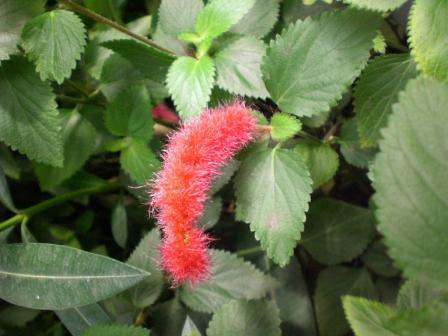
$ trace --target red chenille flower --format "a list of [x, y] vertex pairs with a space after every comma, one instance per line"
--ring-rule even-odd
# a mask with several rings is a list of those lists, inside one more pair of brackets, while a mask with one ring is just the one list
[[236, 101], [230, 104], [215, 109], [203, 111], [198, 118], [182, 126], [180, 130], [171, 135], [163, 154], [163, 165], [152, 186], [152, 194], [151, 207], [156, 214], [158, 221], [163, 233], [163, 237], [161, 249], [162, 267], [170, 276], [174, 285], [184, 282], [188, 282], [193, 285], [202, 280], [206, 279], [210, 274], [210, 258], [207, 251], [207, 246], [210, 238], [194, 225], [202, 213], [209, 189], [214, 178], [220, 173], [220, 169], [240, 150], [253, 139], [256, 128], [256, 122], [249, 109], [241, 101]]

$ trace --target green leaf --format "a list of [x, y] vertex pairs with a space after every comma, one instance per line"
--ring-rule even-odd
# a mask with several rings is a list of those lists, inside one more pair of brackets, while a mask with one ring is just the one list
[[207, 336], [223, 336], [234, 335], [257, 336], [261, 335], [266, 336], [280, 336], [281, 332], [279, 327], [280, 323], [279, 313], [274, 303], [263, 300], [257, 301], [232, 301], [221, 307], [213, 316], [208, 327], [207, 332]]
[[35, 319], [41, 312], [38, 310], [31, 309], [15, 306], [10, 306], [0, 311], [0, 325], [4, 326], [15, 327], [19, 327], [23, 328], [28, 323]]
[[200, 217], [197, 222], [197, 225], [202, 228], [207, 230], [215, 226], [217, 223], [220, 217], [223, 205], [221, 197], [217, 196], [210, 198], [206, 201], [204, 205], [204, 209]]
[[213, 39], [228, 31], [233, 26], [241, 20], [244, 16], [255, 4], [255, 0], [212, 0], [207, 4], [197, 16], [195, 26], [196, 32], [201, 36], [203, 40], [208, 40]]
[[64, 165], [60, 168], [54, 167], [44, 164], [35, 164], [36, 173], [38, 177], [40, 186], [44, 189], [49, 189], [58, 185], [69, 178], [84, 165], [87, 160], [94, 151], [96, 142], [96, 131], [92, 124], [75, 109], [71, 112], [66, 111], [61, 114], [62, 134], [64, 150]]
[[416, 281], [410, 280], [412, 281], [406, 281], [400, 290], [397, 300], [397, 307], [401, 309], [417, 309], [434, 304], [438, 302], [448, 302], [448, 291], [439, 289], [429, 285]]
[[164, 82], [169, 68], [175, 59], [174, 55], [169, 54], [134, 40], [129, 39], [127, 40], [115, 40], [102, 43], [103, 46], [112, 50], [119, 54], [126, 59], [138, 70], [149, 79], [162, 83]]
[[272, 41], [267, 51], [262, 68], [266, 86], [272, 98], [282, 111], [299, 116], [309, 116], [326, 112], [337, 103], [347, 88], [359, 74], [369, 58], [369, 52], [379, 24], [379, 16], [373, 13], [349, 10], [330, 13], [326, 13], [316, 18], [309, 18], [304, 21], [299, 21], [285, 30]]
[[89, 304], [109, 297], [134, 285], [146, 277], [149, 273], [134, 267], [109, 258], [66, 246], [46, 244], [29, 243], [27, 244], [12, 244], [0, 245], [0, 297], [4, 300], [20, 306], [37, 309], [64, 309]]
[[84, 331], [92, 326], [112, 324], [111, 320], [107, 314], [101, 307], [99, 304], [94, 303], [90, 305], [55, 311], [56, 314], [65, 327], [70, 331], [71, 335], [76, 336], [81, 336]]
[[154, 172], [158, 169], [160, 164], [155, 155], [148, 147], [145, 143], [137, 139], [131, 139], [130, 145], [122, 150], [120, 157], [120, 163], [123, 170], [136, 182], [140, 184], [143, 184], [149, 180], [152, 176]]
[[22, 45], [29, 59], [36, 63], [36, 69], [39, 73], [42, 80], [50, 79], [55, 81], [60, 84], [71, 75], [72, 70], [76, 67], [76, 61], [79, 60], [86, 44], [85, 35], [85, 29], [83, 24], [79, 17], [72, 12], [64, 10], [55, 10], [43, 14], [29, 21], [25, 26], [22, 33]]
[[196, 116], [206, 107], [211, 95], [211, 90], [214, 84], [215, 68], [213, 60], [207, 56], [197, 59], [187, 56], [182, 56], [175, 61], [170, 68], [167, 77], [167, 86], [182, 119], [189, 119]]
[[179, 301], [177, 297], [173, 299], [159, 304], [150, 310], [149, 313], [153, 319], [152, 330], [153, 333], [158, 336], [167, 336], [180, 335], [182, 331], [183, 325], [186, 318], [186, 311], [183, 305]]
[[114, 325], [112, 326], [95, 326], [90, 328], [83, 333], [82, 336], [150, 336], [150, 330], [139, 327], [130, 326], [122, 325]]
[[294, 148], [294, 150], [306, 165], [310, 172], [313, 183], [313, 189], [316, 189], [328, 182], [335, 176], [339, 166], [339, 157], [337, 153], [330, 145], [316, 142], [315, 141], [301, 140]]
[[40, 14], [44, 9], [45, 0], [25, 0], [21, 1], [13, 0], [0, 0], [0, 61], [9, 59], [10, 55], [18, 52], [17, 44], [19, 43], [22, 30], [26, 22], [34, 16]]
[[120, 7], [124, 7], [123, 6], [126, 0], [106, 0], [102, 1], [94, 0], [83, 0], [84, 5], [89, 9], [101, 15], [114, 20], [120, 21]]
[[120, 136], [129, 136], [146, 141], [151, 138], [153, 131], [153, 120], [150, 111], [152, 104], [147, 89], [143, 86], [134, 86], [117, 96], [108, 106], [105, 113], [105, 123], [106, 127], [113, 135]]
[[277, 148], [262, 148], [251, 153], [243, 162], [235, 179], [237, 202], [237, 219], [250, 223], [251, 230], [255, 232], [256, 239], [261, 241], [262, 248], [266, 250], [269, 257], [282, 266], [287, 264], [300, 237], [312, 190], [311, 185], [312, 181], [305, 166], [294, 152], [276, 147]]
[[386, 277], [391, 277], [395, 276], [399, 274], [399, 270], [394, 267], [393, 262], [387, 254], [386, 247], [384, 244], [383, 240], [378, 240], [370, 246], [362, 257], [362, 260], [366, 266], [372, 270], [376, 273]]
[[141, 308], [148, 307], [156, 301], [162, 292], [164, 281], [164, 276], [159, 267], [160, 259], [159, 250], [160, 238], [160, 234], [157, 229], [153, 229], [142, 239], [129, 258], [127, 263], [134, 266], [146, 270], [152, 274], [130, 290], [132, 302], [136, 307]]
[[181, 336], [201, 336], [201, 334], [200, 332], [194, 323], [189, 316], [186, 317]]
[[370, 210], [356, 206], [343, 202], [330, 199], [321, 199], [310, 204], [310, 209], [301, 242], [308, 252], [317, 260], [322, 263], [332, 265], [350, 261], [360, 255], [372, 239], [375, 233], [375, 222], [373, 214]]
[[320, 273], [317, 282], [315, 297], [316, 314], [321, 336], [341, 336], [346, 334], [349, 330], [349, 326], [345, 319], [341, 299], [342, 296], [347, 295], [361, 296], [373, 299], [376, 299], [377, 293], [374, 285], [367, 271], [362, 269], [354, 269], [340, 266], [328, 267]]
[[343, 0], [343, 2], [358, 8], [371, 10], [383, 12], [390, 11], [394, 10], [403, 5], [406, 1], [407, 0]]
[[354, 96], [354, 104], [358, 129], [361, 141], [362, 147], [372, 147], [377, 145], [377, 142], [380, 137], [380, 130], [386, 126], [388, 117], [392, 112], [392, 105], [398, 101], [398, 93], [404, 89], [408, 81], [418, 75], [415, 64], [408, 54], [403, 54], [397, 55], [389, 54], [375, 58], [372, 62], [370, 62], [362, 74], [356, 86]]
[[299, 120], [292, 116], [284, 113], [277, 113], [272, 116], [271, 121], [271, 125], [272, 127], [271, 132], [271, 136], [274, 140], [279, 141], [284, 141], [289, 139], [293, 137], [299, 132], [301, 128], [301, 124]]
[[426, 75], [442, 81], [448, 81], [448, 43], [446, 43], [448, 36], [448, 2], [445, 0], [415, 0], [409, 18], [409, 43], [411, 47], [411, 52], [415, 60], [420, 71]]
[[0, 244], [3, 244], [7, 243], [8, 238], [12, 231], [13, 231], [14, 227], [10, 227], [1, 231], [0, 232]]
[[259, 38], [262, 38], [270, 32], [274, 26], [277, 20], [279, 14], [280, 2], [277, 0], [256, 0], [254, 5], [249, 11], [237, 24], [232, 27], [231, 32], [244, 35], [252, 35]]
[[36, 73], [32, 64], [19, 57], [13, 57], [12, 59], [1, 63], [0, 70], [0, 91], [2, 95], [0, 102], [0, 140], [34, 160], [62, 168], [63, 158], [63, 146], [55, 97], [49, 84], [42, 82]]
[[7, 180], [5, 176], [2, 168], [0, 166], [0, 203], [2, 204], [8, 209], [12, 211], [16, 211], [16, 209], [10, 193], [9, 186]]
[[210, 195], [212, 195], [216, 193], [221, 189], [230, 181], [232, 177], [238, 169], [240, 165], [240, 162], [234, 159], [231, 159], [231, 160], [227, 162], [225, 166], [221, 168], [220, 173], [214, 180], [212, 185], [210, 189]]
[[111, 224], [112, 234], [115, 241], [120, 247], [125, 248], [128, 236], [128, 225], [127, 214], [125, 206], [121, 197], [120, 197], [115, 206], [112, 213], [111, 220]]
[[11, 178], [15, 179], [19, 179], [20, 175], [20, 169], [15, 160], [11, 152], [7, 147], [7, 146], [1, 143], [0, 144], [0, 166], [3, 170], [5, 175]]
[[356, 119], [352, 118], [344, 122], [344, 123], [341, 129], [340, 137], [338, 141], [341, 146], [340, 147], [341, 153], [346, 161], [350, 164], [356, 167], [361, 168], [367, 168], [373, 160], [377, 150], [372, 148], [366, 149], [361, 148], [360, 141], [356, 125]]
[[217, 85], [221, 88], [235, 94], [244, 95], [259, 98], [265, 98], [269, 96], [264, 83], [262, 79], [261, 68], [262, 59], [265, 54], [266, 47], [262, 41], [250, 36], [243, 36], [225, 47], [217, 53], [214, 57], [217, 73]]
[[448, 121], [446, 110], [448, 103], [448, 85], [429, 79], [418, 78], [410, 82], [405, 91], [400, 94], [399, 103], [395, 105], [387, 126], [382, 133], [384, 138], [380, 143], [380, 151], [376, 159], [372, 170], [375, 190], [374, 201], [377, 207], [376, 215], [379, 221], [379, 230], [384, 235], [389, 254], [407, 278], [415, 278], [437, 287], [448, 288], [448, 266], [446, 262], [448, 256], [446, 226], [448, 219], [448, 180], [446, 176], [448, 165], [445, 159], [447, 151], [446, 132], [445, 126]]
[[198, 13], [204, 8], [202, 0], [162, 0], [159, 9], [159, 20], [161, 27], [165, 33], [172, 35], [176, 37], [181, 33], [186, 32], [194, 32], [195, 22]]
[[200, 283], [194, 287], [190, 287], [186, 285], [182, 286], [179, 291], [180, 298], [188, 307], [201, 312], [214, 312], [224, 304], [233, 299], [256, 299], [264, 297], [269, 289], [276, 285], [274, 280], [257, 269], [253, 265], [234, 255], [224, 251], [214, 250], [210, 250], [212, 261], [212, 276], [207, 280]]

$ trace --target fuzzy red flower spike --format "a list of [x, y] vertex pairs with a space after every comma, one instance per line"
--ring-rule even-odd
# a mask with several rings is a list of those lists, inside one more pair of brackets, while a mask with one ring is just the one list
[[251, 112], [242, 102], [236, 101], [230, 104], [215, 109], [203, 111], [198, 118], [182, 126], [180, 130], [171, 135], [163, 154], [163, 163], [161, 171], [157, 175], [153, 185], [151, 207], [155, 213], [163, 233], [161, 249], [161, 261], [163, 269], [170, 275], [174, 286], [187, 281], [192, 285], [209, 278], [211, 270], [210, 259], [207, 249], [210, 238], [195, 225], [203, 211], [208, 191], [214, 178], [220, 173], [220, 169], [240, 150], [253, 139], [256, 129], [256, 121]]

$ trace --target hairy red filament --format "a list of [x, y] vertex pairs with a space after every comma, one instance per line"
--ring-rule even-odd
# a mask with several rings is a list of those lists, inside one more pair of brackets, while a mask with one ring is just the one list
[[210, 274], [210, 259], [207, 248], [210, 238], [194, 225], [202, 213], [209, 189], [213, 180], [219, 173], [221, 168], [240, 150], [253, 139], [256, 128], [256, 122], [248, 108], [240, 100], [231, 104], [211, 110], [205, 110], [197, 119], [182, 126], [180, 130], [171, 135], [163, 154], [163, 162], [162, 169], [157, 175], [153, 185], [151, 207], [155, 212], [160, 226], [163, 232], [163, 238], [161, 248], [161, 260], [163, 269], [170, 275], [174, 285], [187, 281], [193, 285], [202, 280], [206, 279]]

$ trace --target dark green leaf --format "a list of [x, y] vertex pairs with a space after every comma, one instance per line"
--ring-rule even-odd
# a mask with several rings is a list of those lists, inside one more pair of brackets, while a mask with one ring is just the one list
[[111, 218], [111, 224], [112, 234], [116, 243], [121, 247], [125, 248], [128, 236], [128, 227], [127, 214], [125, 206], [121, 197], [117, 202], [113, 210]]
[[120, 325], [115, 325], [113, 326], [95, 326], [88, 329], [81, 336], [150, 336], [150, 330], [139, 327]]
[[56, 314], [63, 324], [70, 332], [72, 336], [81, 336], [84, 331], [89, 328], [93, 326], [100, 325], [105, 325], [113, 323], [104, 310], [96, 303], [90, 305], [55, 311]]
[[366, 9], [383, 12], [395, 10], [406, 2], [406, 0], [344, 0], [342, 1], [346, 3], [362, 9]]
[[11, 196], [7, 180], [5, 176], [2, 168], [0, 166], [0, 203], [1, 203], [7, 208], [12, 211], [15, 211], [15, 206], [11, 197]]
[[383, 276], [390, 277], [395, 276], [399, 274], [399, 270], [394, 267], [393, 262], [387, 254], [386, 247], [381, 239], [375, 242], [370, 246], [362, 257], [362, 259], [366, 266], [373, 270], [374, 272]]

